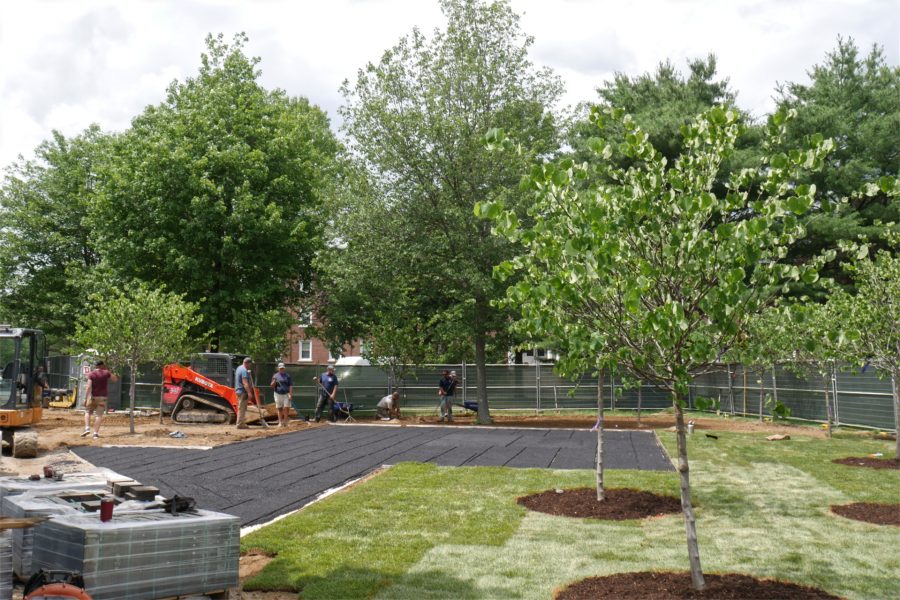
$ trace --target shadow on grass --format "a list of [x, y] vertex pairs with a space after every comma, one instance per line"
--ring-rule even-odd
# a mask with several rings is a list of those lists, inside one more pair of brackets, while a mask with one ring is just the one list
[[[305, 600], [342, 598], [343, 599], [370, 598], [383, 595], [391, 598], [415, 600], [429, 598], [462, 598], [479, 599], [489, 597], [502, 597], [510, 591], [497, 588], [477, 587], [470, 582], [459, 579], [447, 573], [434, 571], [411, 574], [392, 574], [361, 568], [353, 567], [333, 570], [326, 576], [307, 576], [299, 575], [293, 580], [294, 589], [289, 591], [295, 592]], [[274, 560], [260, 574], [244, 583], [243, 589], [249, 591], [277, 591], [266, 585], [266, 571], [273, 567], [279, 569]], [[328, 557], [323, 557], [321, 561], [328, 561]]]

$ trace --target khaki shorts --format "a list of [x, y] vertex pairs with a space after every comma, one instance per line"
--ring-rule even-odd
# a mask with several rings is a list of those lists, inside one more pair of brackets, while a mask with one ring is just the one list
[[274, 393], [274, 399], [276, 408], [291, 408], [291, 398], [289, 394]]
[[105, 413], [107, 409], [107, 405], [108, 397], [97, 396], [93, 396], [85, 401], [85, 409], [89, 411], [93, 411], [103, 413]]

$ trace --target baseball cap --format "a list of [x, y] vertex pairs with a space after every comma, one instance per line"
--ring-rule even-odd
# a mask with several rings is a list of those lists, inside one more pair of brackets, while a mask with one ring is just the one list
[[251, 357], [248, 356], [243, 359], [243, 363], [245, 363], [252, 362], [252, 361]]
[[451, 371], [450, 374], [452, 376], [456, 376], [457, 374], [457, 372], [455, 371]]
[[327, 365], [327, 369], [330, 370], [334, 370], [335, 368], [336, 367], [332, 364], [328, 364], [330, 365]]
[[277, 367], [278, 369], [285, 368], [285, 363], [281, 362], [277, 364]]

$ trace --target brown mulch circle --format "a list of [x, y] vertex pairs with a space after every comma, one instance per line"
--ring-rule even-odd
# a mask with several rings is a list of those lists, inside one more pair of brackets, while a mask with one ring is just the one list
[[556, 592], [554, 596], [556, 600], [636, 599], [649, 600], [692, 599], [739, 600], [763, 600], [786, 599], [797, 600], [840, 599], [819, 589], [781, 581], [756, 578], [741, 574], [705, 574], [706, 589], [700, 593], [692, 588], [690, 573], [684, 572], [633, 572], [600, 577], [587, 578], [572, 584]]
[[529, 509], [557, 516], [614, 520], [639, 519], [681, 512], [680, 499], [668, 496], [663, 496], [644, 491], [625, 488], [609, 489], [605, 490], [605, 500], [599, 503], [596, 498], [596, 488], [580, 488], [563, 490], [550, 490], [518, 498], [517, 503]]
[[872, 457], [846, 457], [848, 458], [835, 459], [831, 462], [838, 464], [860, 467], [866, 467], [876, 469], [900, 469], [900, 459], [896, 458], [889, 459]]
[[882, 525], [887, 525], [900, 526], [900, 504], [872, 503], [853, 503], [845, 505], [833, 505], [830, 507], [832, 512], [843, 517], [860, 521]]

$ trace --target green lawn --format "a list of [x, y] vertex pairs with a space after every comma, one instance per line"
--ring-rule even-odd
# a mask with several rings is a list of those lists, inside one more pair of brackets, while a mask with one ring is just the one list
[[[514, 503], [517, 496], [550, 488], [594, 485], [593, 472], [480, 468], [449, 468], [403, 463], [345, 493], [338, 494], [242, 539], [242, 549], [259, 548], [278, 555], [261, 574], [245, 583], [245, 589], [297, 590], [303, 598], [549, 598], [554, 588], [586, 576], [647, 569], [687, 569], [687, 562], [681, 515], [620, 523], [570, 519], [528, 512]], [[737, 571], [813, 585], [847, 598], [887, 598], [900, 596], [900, 529], [854, 522], [829, 514], [828, 504], [858, 501], [900, 501], [900, 473], [832, 465], [831, 458], [880, 452], [890, 457], [893, 444], [841, 434], [831, 441], [800, 436], [786, 442], [766, 442], [762, 435], [721, 433], [716, 441], [700, 433], [691, 438], [692, 478], [704, 569], [709, 572]], [[607, 477], [609, 487], [627, 486], [678, 495], [676, 474], [609, 470]], [[659, 433], [670, 454], [674, 455], [674, 433]]]

